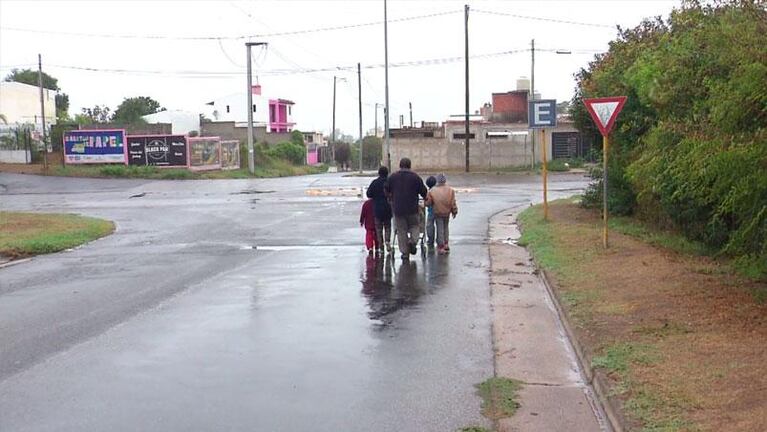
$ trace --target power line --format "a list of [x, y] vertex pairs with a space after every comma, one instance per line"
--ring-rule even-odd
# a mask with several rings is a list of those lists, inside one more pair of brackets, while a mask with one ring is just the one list
[[[242, 40], [246, 39], [287, 36], [316, 33], [320, 32], [344, 30], [381, 25], [383, 21], [368, 22], [316, 28], [248, 35], [228, 36], [182, 36], [148, 35], [104, 34], [69, 32], [46, 30], [31, 29], [12, 27], [0, 27], [0, 30], [53, 35], [81, 37], [95, 38], [128, 39], [171, 40], [204, 41], [231, 40]], [[453, 10], [429, 14], [399, 18], [389, 20], [389, 23], [404, 22], [431, 18], [459, 13], [460, 11]]]
[[616, 29], [615, 25], [581, 22], [553, 18], [541, 17], [508, 13], [503, 12], [472, 9], [472, 13], [477, 13], [491, 15], [510, 17], [514, 18], [547, 22], [562, 24], [576, 25], [583, 26]]
[[[241, 76], [246, 73], [242, 71], [206, 71], [184, 70], [171, 71], [155, 70], [143, 70], [112, 68], [98, 68], [78, 66], [51, 64], [48, 68], [59, 68], [92, 72], [145, 75], [159, 75], [180, 76], [213, 78], [218, 77]], [[296, 64], [300, 68], [294, 69], [275, 69], [258, 71], [260, 75], [291, 75], [326, 72], [352, 72], [357, 66], [335, 66], [319, 68], [303, 68]], [[426, 59], [389, 63], [389, 68], [414, 67], [447, 64], [462, 61], [464, 56]], [[470, 56], [471, 59], [483, 59], [507, 56], [529, 51], [529, 49], [525, 48], [492, 53], [479, 54]], [[383, 68], [384, 64], [363, 65], [362, 69], [376, 69]]]

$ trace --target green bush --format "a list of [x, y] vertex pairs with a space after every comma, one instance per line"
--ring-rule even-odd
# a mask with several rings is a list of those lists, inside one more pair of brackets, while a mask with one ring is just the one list
[[287, 161], [295, 165], [301, 165], [305, 164], [306, 158], [306, 150], [303, 145], [290, 142], [282, 142], [268, 149], [265, 153], [270, 157]]
[[[635, 28], [621, 31], [619, 38], [611, 43], [609, 53], [600, 56], [578, 75], [572, 113], [575, 123], [584, 133], [596, 135], [593, 124], [583, 106], [581, 98], [624, 94], [629, 97], [611, 136], [608, 208], [617, 213], [635, 212], [649, 223], [670, 227], [725, 254], [736, 257], [738, 265], [751, 275], [766, 271], [758, 263], [767, 256], [767, 63], [767, 10], [758, 3], [732, 0], [707, 4], [689, 2], [673, 12], [668, 20], [656, 19], [645, 21]], [[601, 169], [592, 174], [594, 181], [583, 197], [584, 206], [601, 205]]]

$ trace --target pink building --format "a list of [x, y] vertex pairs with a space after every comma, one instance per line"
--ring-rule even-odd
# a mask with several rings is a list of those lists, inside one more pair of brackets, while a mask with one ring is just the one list
[[294, 102], [285, 99], [269, 99], [269, 132], [291, 132], [295, 124], [292, 120], [292, 107]]

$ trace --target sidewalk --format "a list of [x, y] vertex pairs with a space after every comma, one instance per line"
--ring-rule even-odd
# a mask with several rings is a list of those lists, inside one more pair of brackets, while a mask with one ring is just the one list
[[570, 431], [587, 432], [608, 430], [593, 399], [593, 392], [584, 382], [570, 343], [567, 339], [549, 294], [528, 252], [515, 244], [519, 232], [515, 221], [519, 208], [502, 212], [491, 218], [489, 227], [491, 271], [490, 278], [493, 321], [493, 338], [496, 376], [512, 378], [523, 382], [524, 386], [519, 395], [520, 408], [513, 417], [500, 420], [499, 431]]

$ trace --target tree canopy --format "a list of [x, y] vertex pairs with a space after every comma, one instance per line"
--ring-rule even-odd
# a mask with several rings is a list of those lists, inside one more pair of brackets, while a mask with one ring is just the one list
[[[19, 69], [15, 68], [3, 79], [7, 82], [18, 82], [34, 86], [38, 86], [38, 71], [30, 69]], [[42, 72], [42, 83], [44, 88], [59, 92], [58, 80], [44, 72]]]
[[164, 110], [159, 103], [150, 97], [144, 96], [137, 97], [125, 98], [116, 109], [112, 118], [112, 121], [119, 123], [135, 123], [143, 121], [142, 116], [155, 113]]
[[624, 95], [629, 97], [611, 136], [609, 208], [624, 213], [636, 212], [648, 221], [677, 228], [691, 238], [705, 242], [716, 250], [741, 257], [744, 262], [761, 262], [767, 275], [767, 14], [761, 1], [735, 0], [705, 5], [694, 2], [685, 3], [667, 19], [646, 20], [634, 29], [622, 30], [607, 52], [599, 56], [577, 75], [577, 86], [571, 112], [580, 130], [596, 135], [596, 131], [582, 103], [582, 98]]

